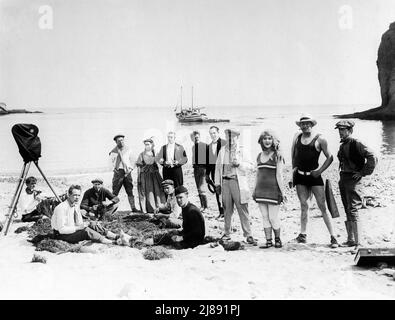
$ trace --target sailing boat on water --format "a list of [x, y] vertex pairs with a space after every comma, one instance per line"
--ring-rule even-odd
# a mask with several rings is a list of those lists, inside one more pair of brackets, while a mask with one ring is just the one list
[[181, 101], [180, 112], [177, 112], [178, 107], [175, 108], [176, 116], [180, 122], [202, 122], [207, 121], [209, 120], [206, 114], [199, 111], [205, 107], [198, 107], [193, 105], [193, 88], [192, 86], [192, 91], [191, 106], [188, 108], [183, 108], [182, 101], [182, 88], [181, 86], [180, 91]]

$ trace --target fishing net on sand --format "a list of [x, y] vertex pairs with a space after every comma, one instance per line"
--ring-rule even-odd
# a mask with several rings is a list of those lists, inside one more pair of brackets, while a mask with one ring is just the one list
[[161, 229], [160, 226], [153, 222], [149, 215], [141, 214], [129, 215], [125, 213], [119, 213], [112, 217], [106, 217], [102, 223], [105, 228], [117, 234], [122, 230], [125, 233], [131, 236], [129, 244], [132, 247], [140, 249], [146, 247], [151, 246], [146, 244], [143, 242], [148, 239], [153, 239], [153, 242], [158, 245], [169, 245], [172, 243], [171, 236], [175, 234], [177, 231], [166, 229]]
[[[147, 215], [142, 214], [130, 215], [126, 212], [118, 212], [117, 214], [106, 218], [101, 222], [102, 226], [118, 235], [121, 230], [131, 237], [129, 244], [130, 247], [141, 249], [151, 246], [143, 242], [148, 239], [153, 239], [156, 245], [172, 245], [171, 236], [178, 232], [170, 229], [161, 229], [158, 225], [151, 221], [151, 218]], [[37, 251], [47, 251], [55, 253], [68, 252], [80, 252], [82, 244], [73, 244], [63, 241], [54, 239], [50, 218], [45, 218], [40, 219], [30, 226], [24, 226], [17, 229], [15, 233], [27, 232], [29, 237], [29, 241], [35, 246]]]

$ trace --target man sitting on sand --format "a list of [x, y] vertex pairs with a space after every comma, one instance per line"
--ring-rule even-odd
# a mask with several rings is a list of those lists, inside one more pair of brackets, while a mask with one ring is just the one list
[[154, 215], [153, 222], [158, 221], [166, 228], [177, 228], [181, 227], [182, 223], [179, 218], [181, 213], [181, 209], [177, 203], [175, 195], [174, 182], [170, 179], [162, 181], [162, 186], [165, 194], [167, 198], [165, 203], [160, 205], [159, 207], [154, 210]]
[[40, 219], [42, 215], [37, 209], [38, 204], [43, 200], [40, 196], [41, 191], [35, 189], [37, 181], [36, 177], [31, 176], [26, 179], [26, 189], [22, 191], [18, 203], [18, 210], [23, 214], [21, 218], [22, 222], [34, 222]]
[[105, 244], [112, 244], [112, 242], [120, 237], [104, 228], [98, 223], [94, 222], [84, 222], [81, 213], [77, 204], [78, 204], [81, 194], [81, 187], [78, 185], [71, 185], [68, 191], [68, 198], [56, 207], [53, 215], [51, 219], [51, 225], [54, 231], [55, 240], [62, 240], [71, 243], [77, 243], [84, 240], [90, 240], [94, 242], [99, 242]]
[[200, 210], [193, 204], [189, 202], [188, 195], [188, 190], [184, 186], [180, 186], [176, 188], [175, 193], [178, 205], [182, 208], [182, 218], [183, 216], [182, 230], [179, 231], [177, 235], [172, 236], [172, 240], [176, 243], [176, 247], [180, 249], [193, 248], [199, 245], [204, 243], [205, 231], [205, 223], [204, 218]]
[[118, 209], [119, 198], [112, 193], [107, 189], [103, 187], [103, 179], [97, 178], [91, 181], [94, 186], [86, 191], [85, 191], [80, 207], [82, 209], [86, 212], [85, 216], [96, 218], [99, 220], [102, 220], [104, 216], [111, 215]]
[[[149, 238], [144, 241], [145, 244], [150, 245], [168, 245], [173, 247], [176, 249], [182, 249], [193, 248], [204, 243], [205, 233], [205, 223], [204, 218], [200, 210], [193, 204], [188, 201], [188, 191], [184, 186], [180, 186], [175, 189], [175, 194], [178, 204], [182, 209], [182, 230], [169, 230], [166, 234], [161, 234], [157, 237]], [[129, 244], [131, 237], [121, 232], [120, 236], [119, 243], [125, 245]]]

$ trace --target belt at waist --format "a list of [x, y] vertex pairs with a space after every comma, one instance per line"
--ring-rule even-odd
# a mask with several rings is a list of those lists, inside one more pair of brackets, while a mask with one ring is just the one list
[[298, 174], [307, 176], [311, 175], [311, 171], [307, 172], [301, 171], [302, 170], [297, 170]]
[[231, 177], [227, 176], [226, 176], [221, 177], [225, 180], [233, 180], [237, 179], [237, 176], [229, 176]]

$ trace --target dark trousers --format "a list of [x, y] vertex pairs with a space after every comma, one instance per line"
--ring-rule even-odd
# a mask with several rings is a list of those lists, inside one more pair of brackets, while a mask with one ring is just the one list
[[35, 210], [30, 213], [27, 214], [23, 214], [21, 220], [23, 222], [35, 222], [41, 218], [43, 216], [36, 210]]
[[[220, 202], [220, 197], [218, 193], [215, 193], [216, 197], [216, 199], [218, 207], [220, 213], [223, 214], [224, 212], [221, 201]], [[212, 167], [210, 169], [210, 177], [213, 182], [215, 182], [215, 165], [211, 165]]]
[[73, 233], [69, 234], [60, 234], [60, 233], [56, 231], [54, 232], [56, 241], [57, 240], [62, 240], [73, 244], [86, 240], [90, 240], [94, 242], [100, 242], [107, 233], [107, 231], [103, 226], [98, 223], [94, 222], [91, 222], [89, 226], [81, 230], [78, 230]]
[[175, 249], [181, 249], [194, 248], [199, 245], [204, 244], [204, 238], [198, 239], [188, 239], [188, 241], [175, 242], [170, 238], [174, 235], [178, 235], [180, 231], [174, 230], [169, 230], [169, 231], [162, 234], [157, 234], [154, 238], [154, 244], [157, 245], [167, 245], [171, 246]]
[[358, 221], [359, 217], [358, 213], [358, 209], [360, 209], [362, 205], [362, 200], [359, 194], [359, 190], [361, 186], [360, 180], [358, 181], [352, 178], [353, 174], [351, 173], [340, 173], [339, 187], [341, 198], [346, 214], [347, 221]]
[[128, 196], [128, 199], [132, 209], [135, 208], [135, 202], [133, 192], [133, 182], [131, 173], [130, 173], [126, 175], [124, 170], [122, 169], [118, 169], [120, 170], [114, 171], [112, 182], [112, 190], [114, 195], [117, 197], [123, 185], [124, 187], [126, 192]]
[[175, 188], [179, 186], [183, 185], [183, 173], [181, 165], [176, 167], [171, 167], [173, 168], [167, 167], [163, 167], [163, 173], [162, 171], [163, 179], [164, 180], [170, 179], [174, 182], [174, 186]]
[[205, 181], [206, 169], [204, 166], [194, 165], [193, 171], [194, 173], [194, 177], [196, 185], [198, 192], [199, 195], [204, 195], [205, 193], [205, 192], [202, 188], [203, 185]]

